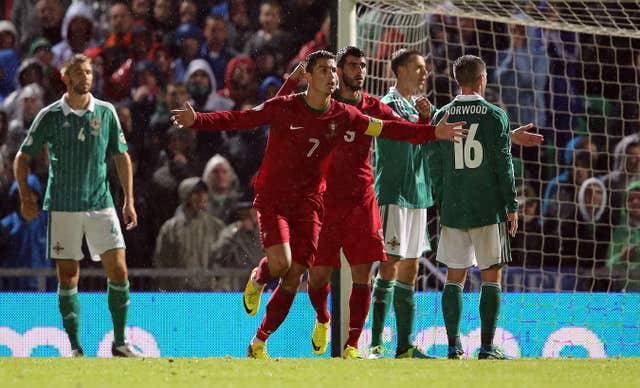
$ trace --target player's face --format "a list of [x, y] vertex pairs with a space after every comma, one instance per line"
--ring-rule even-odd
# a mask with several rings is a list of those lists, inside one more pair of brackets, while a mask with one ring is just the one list
[[317, 61], [311, 73], [307, 73], [308, 88], [323, 95], [332, 95], [338, 84], [338, 77], [335, 59], [320, 58]]
[[67, 87], [69, 91], [79, 95], [86, 94], [90, 92], [93, 82], [93, 71], [90, 62], [83, 62], [77, 64], [69, 69], [67, 74], [66, 81]]
[[416, 94], [419, 94], [425, 91], [426, 83], [427, 78], [429, 74], [424, 57], [420, 55], [413, 55], [403, 67], [405, 71], [398, 74], [399, 78], [400, 76], [406, 77], [407, 85], [412, 85]]
[[364, 57], [360, 58], [355, 56], [347, 56], [342, 67], [343, 68], [338, 68], [338, 74], [340, 77], [340, 81], [341, 87], [346, 87], [354, 91], [361, 90], [363, 86], [367, 73], [366, 60]]

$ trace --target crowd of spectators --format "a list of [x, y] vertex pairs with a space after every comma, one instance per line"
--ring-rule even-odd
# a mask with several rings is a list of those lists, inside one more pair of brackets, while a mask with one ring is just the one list
[[[251, 268], [262, 256], [250, 185], [263, 156], [268, 128], [249, 128], [245, 131], [204, 133], [172, 126], [169, 113], [189, 101], [199, 111], [247, 109], [275, 95], [286, 73], [310, 52], [330, 47], [330, 20], [326, 0], [132, 0], [128, 1], [68, 0], [4, 0], [4, 20], [0, 21], [0, 198], [0, 267], [51, 266], [46, 260], [39, 260], [44, 231], [21, 222], [13, 187], [12, 160], [38, 110], [63, 96], [64, 88], [59, 71], [60, 65], [75, 52], [91, 57], [95, 75], [92, 95], [114, 103], [134, 161], [136, 206], [141, 222], [137, 229], [126, 234], [129, 265], [133, 268]], [[584, 279], [573, 289], [640, 289], [640, 279], [618, 284], [596, 284], [597, 271], [608, 268], [632, 274], [640, 268], [639, 234], [640, 218], [640, 116], [638, 106], [638, 70], [640, 66], [640, 43], [635, 39], [539, 28], [516, 23], [508, 24], [440, 15], [426, 15], [431, 73], [428, 93], [435, 106], [445, 105], [456, 93], [450, 71], [452, 61], [464, 54], [480, 55], [487, 63], [490, 83], [485, 97], [506, 109], [514, 125], [533, 122], [546, 139], [543, 147], [527, 149], [513, 147], [523, 222], [513, 243], [516, 265], [550, 273], [571, 272]], [[370, 38], [378, 43], [367, 49], [372, 59], [388, 60], [394, 48], [411, 45], [401, 31], [378, 23]], [[222, 278], [157, 284], [167, 290], [230, 290], [230, 283]], [[29, 183], [38, 191], [47, 177], [47, 159], [45, 151], [34, 163]], [[34, 289], [28, 278], [21, 285], [0, 283], [0, 289]], [[122, 203], [115, 174], [111, 178], [116, 203]], [[541, 6], [550, 22], [558, 16], [552, 7]], [[377, 17], [370, 12], [360, 16], [361, 26]], [[514, 18], [527, 19], [527, 8], [514, 11]]]

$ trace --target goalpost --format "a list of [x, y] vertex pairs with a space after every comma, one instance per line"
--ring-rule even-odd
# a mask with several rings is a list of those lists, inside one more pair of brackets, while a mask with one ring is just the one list
[[[612, 309], [595, 293], [634, 293], [640, 290], [640, 249], [633, 251], [640, 242], [640, 210], [635, 211], [629, 184], [640, 178], [640, 113], [639, 105], [640, 53], [640, 2], [636, 1], [554, 1], [512, 0], [508, 1], [422, 0], [337, 0], [337, 48], [357, 44], [368, 56], [368, 78], [365, 88], [372, 95], [383, 96], [393, 83], [389, 58], [395, 50], [405, 47], [419, 50], [427, 55], [431, 73], [426, 94], [437, 107], [448, 103], [457, 93], [451, 70], [452, 62], [462, 54], [474, 54], [484, 59], [488, 68], [487, 100], [507, 110], [513, 128], [532, 121], [545, 137], [543, 146], [531, 148], [512, 147], [521, 219], [518, 235], [512, 241], [513, 265], [505, 269], [503, 289], [518, 296], [522, 304], [530, 304], [534, 293], [550, 293], [549, 318], [562, 321], [559, 310], [568, 294], [575, 295], [575, 304], [592, 308]], [[441, 291], [444, 270], [436, 264], [432, 252], [423, 260], [416, 290]], [[340, 345], [344, 343], [348, 327], [348, 301], [351, 279], [344, 259], [340, 285]], [[435, 251], [438, 229], [436, 213], [430, 209], [429, 229]], [[416, 325], [435, 324], [439, 313], [417, 318]], [[470, 291], [479, 291], [479, 274], [473, 271], [468, 282]], [[640, 311], [637, 298], [625, 307]], [[439, 304], [439, 296], [434, 291], [429, 303]], [[429, 334], [435, 337], [443, 335], [435, 329]], [[640, 332], [636, 322], [634, 332], [637, 339]], [[603, 321], [602, 330], [613, 330]]]

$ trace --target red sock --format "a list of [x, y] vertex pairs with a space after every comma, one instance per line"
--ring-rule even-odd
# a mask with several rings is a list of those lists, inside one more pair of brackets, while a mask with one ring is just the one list
[[353, 283], [349, 301], [350, 314], [349, 323], [349, 331], [347, 340], [345, 346], [348, 345], [357, 348], [359, 339], [369, 312], [371, 297], [371, 286], [368, 284], [361, 284]]
[[277, 330], [286, 317], [292, 305], [295, 296], [296, 295], [285, 290], [278, 286], [271, 296], [266, 307], [266, 313], [256, 334], [257, 338], [262, 341], [266, 341], [271, 334]]
[[315, 310], [317, 314], [317, 320], [321, 323], [327, 323], [330, 319], [330, 314], [327, 307], [328, 297], [330, 290], [330, 284], [328, 283], [324, 286], [317, 289], [311, 288], [309, 282], [307, 286], [308, 293], [311, 303]]
[[265, 255], [261, 260], [257, 267], [256, 277], [255, 279], [258, 284], [265, 284], [273, 280], [277, 280], [271, 274], [269, 270], [267, 257]]

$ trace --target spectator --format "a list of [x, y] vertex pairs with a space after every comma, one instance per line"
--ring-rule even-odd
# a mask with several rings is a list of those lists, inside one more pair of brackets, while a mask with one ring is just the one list
[[241, 52], [244, 50], [245, 46], [255, 31], [254, 25], [251, 22], [248, 11], [248, 7], [245, 0], [229, 0], [229, 19], [230, 23], [229, 28], [229, 42], [232, 42], [232, 46], [237, 52]]
[[36, 20], [31, 26], [31, 30], [29, 35], [24, 36], [21, 43], [23, 52], [27, 51], [34, 40], [38, 38], [44, 38], [48, 40], [52, 46], [62, 41], [61, 28], [65, 10], [70, 2], [58, 0], [38, 0], [35, 5], [36, 11]]
[[[206, 209], [207, 199], [207, 185], [196, 176], [182, 181], [178, 189], [181, 202], [181, 211], [176, 212], [176, 215], [163, 224], [156, 241], [156, 247], [153, 261], [156, 268], [182, 268], [210, 270], [214, 269], [212, 260], [213, 248], [218, 241], [224, 225], [219, 219], [207, 213]], [[222, 279], [199, 276], [192, 276], [177, 280], [173, 278], [159, 281], [160, 290], [173, 291], [211, 291], [229, 288]]]
[[178, 23], [178, 8], [174, 0], [156, 0], [154, 4], [152, 25], [155, 32], [155, 41], [160, 42], [165, 45], [172, 46], [175, 40], [175, 30]]
[[[320, 50], [325, 50], [329, 47], [331, 35], [330, 34], [331, 21], [329, 13], [327, 14], [319, 30], [315, 34], [315, 38], [303, 44], [295, 58], [294, 57], [288, 65], [288, 69], [294, 69], [297, 64], [305, 59], [312, 52]], [[296, 31], [290, 29], [288, 31]]]
[[216, 79], [217, 85], [221, 88], [224, 84], [224, 77], [228, 62], [239, 54], [229, 44], [227, 40], [228, 37], [227, 24], [223, 16], [211, 15], [206, 18], [204, 34], [206, 40], [201, 49], [201, 56], [209, 61], [211, 67]]
[[193, 158], [195, 146], [195, 136], [192, 131], [184, 128], [172, 127], [168, 132], [168, 136], [166, 149], [160, 156], [160, 167], [152, 173], [151, 184], [152, 189], [151, 194], [150, 203], [157, 204], [162, 204], [162, 206], [154, 206], [150, 208], [152, 229], [152, 235], [156, 235], [161, 225], [172, 216], [179, 203], [177, 188], [180, 182], [188, 177], [195, 176], [198, 170], [194, 156]]
[[635, 292], [640, 291], [640, 187], [640, 181], [631, 181], [628, 186], [626, 192], [625, 208], [622, 212], [622, 216], [619, 223], [614, 230], [608, 256], [607, 267], [615, 271], [613, 279], [612, 291], [620, 291]]
[[237, 108], [247, 103], [256, 103], [257, 91], [258, 86], [256, 76], [255, 62], [251, 58], [244, 56], [237, 56], [228, 63], [225, 75], [225, 87], [219, 91], [219, 94], [232, 100]]
[[199, 111], [210, 112], [228, 110], [234, 106], [234, 102], [229, 98], [220, 95], [216, 92], [217, 88], [216, 79], [207, 61], [199, 58], [192, 61], [189, 65], [185, 74], [187, 89], [193, 103], [193, 107]]
[[227, 224], [231, 221], [231, 211], [242, 195], [237, 191], [239, 183], [238, 178], [229, 161], [221, 155], [215, 154], [207, 163], [202, 176], [202, 180], [207, 184], [208, 190], [208, 196], [207, 211], [214, 216], [222, 220]]
[[131, 8], [131, 14], [133, 19], [136, 24], [150, 24], [152, 19], [152, 11], [151, 13], [152, 1], [150, 0], [130, 0]]
[[20, 62], [18, 54], [16, 50], [16, 45], [18, 38], [17, 31], [14, 25], [9, 21], [3, 19], [0, 23], [0, 69], [2, 76], [0, 76], [0, 102], [2, 102], [9, 94], [15, 90], [15, 81], [17, 72]]
[[192, 60], [200, 57], [200, 46], [204, 39], [202, 32], [195, 24], [181, 24], [176, 31], [176, 44], [180, 53], [179, 57], [172, 62], [171, 67], [173, 75], [172, 77], [174, 82], [185, 82], [186, 80], [185, 76], [186, 70]]
[[199, 7], [197, 2], [193, 0], [181, 0], [179, 7], [179, 20], [181, 24], [186, 24], [199, 25], [199, 20], [198, 15]]
[[[231, 223], [223, 230], [217, 243], [212, 250], [213, 252], [212, 261], [221, 267], [241, 269], [247, 269], [255, 267], [264, 255], [264, 251], [262, 247], [260, 237], [256, 211], [253, 207], [251, 201], [242, 201], [235, 204], [231, 213], [232, 214]], [[242, 285], [248, 279], [242, 279]]]
[[18, 88], [4, 99], [3, 105], [11, 120], [19, 117], [21, 113], [18, 109], [17, 102], [23, 88], [30, 84], [35, 83], [42, 87], [44, 83], [44, 75], [43, 68], [39, 61], [33, 58], [22, 61], [18, 70], [17, 83]]
[[[13, 182], [9, 192], [13, 205], [14, 211], [0, 220], [0, 245], [4, 246], [2, 253], [2, 267], [9, 268], [53, 268], [52, 262], [46, 258], [47, 230], [47, 213], [41, 209], [35, 219], [28, 222], [23, 219], [19, 210], [17, 183]], [[4, 291], [39, 291], [37, 277], [26, 277], [15, 279], [0, 279], [0, 288]], [[37, 202], [41, 205], [42, 197], [42, 187], [36, 176], [32, 174], [28, 176], [27, 183], [33, 191], [33, 195], [37, 195]], [[53, 290], [54, 281], [49, 281], [48, 292]]]
[[38, 112], [43, 108], [43, 90], [37, 83], [31, 83], [20, 89], [20, 92], [17, 98], [15, 106], [16, 110], [14, 118], [9, 122], [9, 130], [7, 144], [7, 149], [10, 155], [17, 153], [18, 149], [26, 137], [29, 129]]
[[103, 52], [105, 63], [105, 71], [107, 76], [111, 76], [131, 55], [132, 43], [132, 36], [133, 20], [130, 9], [127, 3], [120, 1], [113, 3], [109, 11], [109, 23], [111, 32], [103, 44]]
[[243, 51], [248, 56], [255, 57], [263, 46], [269, 46], [276, 55], [276, 70], [278, 74], [283, 74], [287, 64], [294, 54], [295, 46], [290, 32], [285, 31], [280, 28], [282, 8], [278, 2], [274, 0], [264, 0], [260, 6], [260, 15], [259, 19], [261, 28], [248, 40]]
[[640, 180], [640, 134], [636, 133], [625, 137], [616, 145], [614, 152], [614, 169], [602, 178], [603, 182], [608, 189], [609, 199], [609, 206], [611, 210], [611, 225], [618, 225], [620, 222], [620, 213], [624, 210], [626, 191], [629, 184], [634, 181]]
[[59, 99], [65, 91], [65, 86], [61, 78], [60, 72], [52, 64], [53, 58], [53, 54], [51, 50], [51, 44], [46, 38], [38, 38], [33, 41], [29, 49], [29, 57], [35, 59], [40, 62], [43, 70], [43, 74], [44, 104], [47, 105], [55, 100]]
[[62, 41], [53, 46], [52, 51], [54, 55], [53, 64], [56, 68], [60, 69], [61, 65], [74, 54], [81, 53], [90, 48], [99, 46], [92, 38], [94, 30], [94, 22], [91, 8], [83, 2], [74, 2], [67, 10], [64, 17], [61, 30]]

